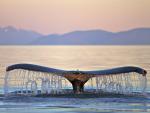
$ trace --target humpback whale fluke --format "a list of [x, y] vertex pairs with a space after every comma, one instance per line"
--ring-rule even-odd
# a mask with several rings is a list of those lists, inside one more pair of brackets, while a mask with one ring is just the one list
[[124, 93], [122, 94], [129, 93], [140, 92], [144, 92], [144, 91], [146, 87], [146, 77], [147, 71], [139, 67], [131, 66], [126, 66], [103, 70], [87, 71], [78, 71], [80, 70], [74, 71], [64, 70], [51, 68], [32, 64], [13, 64], [15, 65], [8, 66], [6, 69], [5, 84], [4, 91], [6, 95], [11, 94], [35, 95], [42, 94], [51, 94], [72, 93], [80, 94], [81, 93], [94, 91], [92, 92], [96, 93], [107, 92], [120, 93]]

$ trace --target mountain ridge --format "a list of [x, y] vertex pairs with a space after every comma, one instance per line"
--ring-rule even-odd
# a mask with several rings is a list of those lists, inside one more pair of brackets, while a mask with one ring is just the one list
[[40, 37], [43, 36], [43, 35], [34, 31], [29, 30], [19, 29], [16, 28], [11, 26], [9, 26], [2, 28], [0, 26], [0, 45], [25, 45], [36, 39], [38, 38], [36, 37]]
[[124, 31], [116, 32], [111, 32], [103, 30], [98, 29], [90, 30], [79, 30], [66, 33], [62, 34], [55, 34], [43, 35], [39, 33], [33, 31], [20, 29], [17, 29], [13, 27], [6, 27], [4, 28], [0, 28], [0, 45], [149, 45], [150, 43], [150, 28], [137, 28]]

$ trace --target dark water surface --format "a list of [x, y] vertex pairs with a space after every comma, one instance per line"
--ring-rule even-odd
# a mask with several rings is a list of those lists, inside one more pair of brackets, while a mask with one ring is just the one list
[[87, 113], [108, 112], [112, 112], [110, 113], [117, 112], [150, 112], [150, 100], [147, 96], [147, 98], [139, 97], [122, 97], [116, 98], [118, 97], [110, 98], [88, 98], [84, 99], [78, 98], [41, 98], [29, 97], [25, 97], [23, 98], [13, 98], [5, 99], [1, 100], [0, 105], [0, 111], [3, 113], [46, 113], [52, 112], [53, 113], [63, 113], [61, 112], [68, 113], [77, 113], [75, 112], [83, 113]]

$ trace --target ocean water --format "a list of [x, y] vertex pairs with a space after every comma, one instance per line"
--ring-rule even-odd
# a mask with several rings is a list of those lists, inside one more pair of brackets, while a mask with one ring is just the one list
[[128, 65], [136, 66], [140, 66], [148, 71], [147, 78], [148, 82], [146, 92], [147, 97], [124, 97], [126, 96], [118, 97], [111, 97], [89, 98], [55, 98], [27, 97], [8, 98], [0, 97], [0, 113], [59, 113], [77, 113], [75, 112], [84, 113], [88, 113], [107, 112], [111, 113], [118, 112], [140, 112], [138, 113], [145, 112], [150, 112], [150, 81], [149, 83], [150, 78], [149, 73], [150, 75], [150, 46], [0, 46], [0, 94], [3, 94], [3, 86], [4, 82], [5, 70], [8, 65], [19, 63], [30, 63], [37, 64], [54, 68], [69, 70], [89, 70], [106, 69], [121, 66], [130, 66]]

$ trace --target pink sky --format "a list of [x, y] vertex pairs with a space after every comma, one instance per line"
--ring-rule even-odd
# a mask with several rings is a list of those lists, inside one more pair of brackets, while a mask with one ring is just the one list
[[55, 33], [63, 33], [76, 30], [98, 29], [102, 29], [115, 32], [118, 31], [130, 29], [138, 27], [150, 27], [150, 0], [0, 0], [0, 26], [2, 27], [9, 26], [13, 26], [19, 28], [28, 29], [36, 31], [44, 34]]

